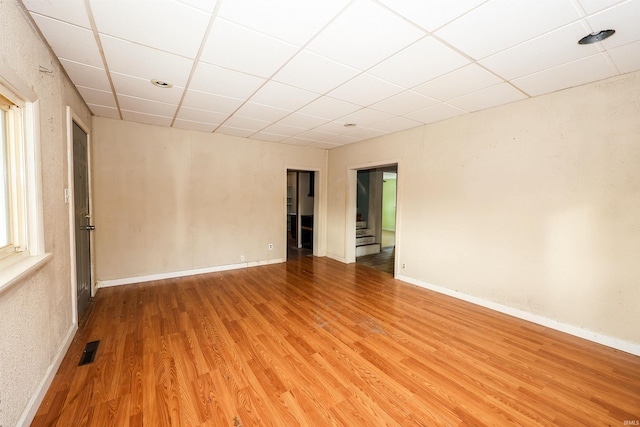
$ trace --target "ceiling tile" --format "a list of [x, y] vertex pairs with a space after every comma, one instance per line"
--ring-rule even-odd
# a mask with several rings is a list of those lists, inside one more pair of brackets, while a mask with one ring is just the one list
[[90, 0], [91, 6], [97, 29], [99, 33], [108, 35], [193, 59], [197, 54], [210, 19], [211, 15], [205, 12], [177, 2], [168, 0], [127, 0], [125, 5], [122, 1], [104, 0]]
[[91, 30], [39, 15], [33, 13], [34, 20], [46, 38], [52, 48], [58, 57], [77, 62], [98, 67], [104, 66], [93, 32]]
[[373, 124], [368, 127], [386, 132], [396, 132], [408, 129], [417, 127], [422, 125], [422, 123], [402, 117], [395, 117], [388, 120]]
[[302, 130], [307, 129], [313, 128], [322, 124], [326, 123], [329, 119], [314, 116], [300, 113], [301, 112], [295, 112], [277, 122], [274, 126], [283, 125], [295, 126]]
[[579, 60], [550, 69], [513, 80], [512, 83], [526, 92], [530, 95], [536, 96], [571, 87], [577, 86], [589, 82], [600, 80], [614, 75], [614, 72], [606, 59], [604, 54], [599, 54]]
[[188, 90], [184, 98], [182, 105], [184, 107], [188, 107], [197, 109], [222, 113], [232, 113], [241, 106], [244, 101], [240, 99], [232, 98], [219, 95], [211, 94], [193, 90]]
[[379, 0], [384, 4], [406, 18], [430, 32], [434, 31], [443, 25], [471, 10], [488, 0], [459, 0], [443, 3], [443, 0], [423, 0], [419, 1], [411, 0]]
[[236, 128], [230, 126], [221, 126], [216, 129], [215, 132], [216, 133], [227, 135], [240, 137], [247, 138], [254, 134], [256, 131], [251, 130]]
[[95, 116], [102, 117], [117, 119], [120, 119], [120, 115], [118, 109], [110, 107], [99, 105], [95, 105], [87, 103], [87, 104], [91, 111]]
[[483, 4], [469, 13], [459, 18], [436, 32], [442, 39], [476, 59], [480, 59], [572, 22], [580, 17], [570, 0], [547, 0], [529, 1], [525, 3], [509, 0], [493, 0]]
[[275, 72], [298, 51], [298, 47], [223, 19], [216, 19], [200, 58], [200, 61], [262, 77], [269, 77]]
[[579, 2], [585, 10], [587, 14], [592, 14], [606, 8], [622, 2], [627, 0], [579, 0]]
[[106, 71], [103, 68], [95, 67], [63, 59], [59, 59], [70, 78], [76, 86], [82, 86], [95, 89], [107, 91], [111, 91], [111, 86], [108, 79]]
[[121, 109], [131, 111], [148, 113], [149, 114], [167, 117], [172, 117], [175, 115], [177, 107], [175, 104], [170, 104], [126, 95], [118, 94], [118, 101]]
[[340, 117], [344, 115], [358, 110], [362, 108], [361, 106], [326, 96], [323, 96], [306, 105], [297, 112], [330, 120]]
[[350, 132], [344, 135], [349, 136], [357, 138], [365, 139], [369, 139], [374, 138], [390, 133], [390, 132], [385, 131], [377, 129], [373, 129], [364, 127], [358, 127], [352, 128]]
[[290, 61], [274, 76], [274, 80], [296, 87], [312, 91], [319, 94], [323, 94], [333, 89], [360, 73], [358, 70], [341, 64], [306, 50], [299, 53]]
[[324, 144], [328, 145], [326, 146], [332, 145], [334, 146], [329, 148], [333, 148], [344, 145], [361, 141], [364, 139], [361, 137], [343, 135], [339, 135], [337, 136], [332, 138]]
[[114, 96], [111, 91], [104, 91], [85, 87], [81, 86], [77, 86], [78, 90], [87, 104], [99, 105], [113, 108], [117, 108]]
[[350, 128], [345, 126], [345, 121], [332, 121], [327, 123], [326, 123], [315, 128], [315, 130], [338, 135], [345, 134], [349, 132]]
[[349, 3], [349, 0], [310, 0], [302, 2], [298, 0], [279, 0], [275, 1], [253, 0], [235, 0], [231, 1], [223, 1], [217, 15], [242, 25], [291, 43], [301, 46], [305, 44], [322, 28]]
[[410, 88], [468, 64], [469, 60], [437, 41], [431, 37], [427, 37], [411, 45], [368, 71], [369, 73], [405, 88]]
[[336, 148], [341, 146], [344, 144], [339, 144], [327, 142], [315, 142], [310, 145], [315, 148], [328, 149]]
[[394, 116], [391, 114], [379, 111], [369, 108], [365, 108], [349, 114], [340, 118], [339, 121], [343, 123], [354, 123], [358, 126], [368, 126], [372, 124], [390, 119]]
[[218, 126], [226, 120], [229, 116], [229, 114], [222, 113], [202, 110], [198, 109], [185, 107], [183, 105], [180, 109], [176, 118], [182, 120], [189, 121]]
[[609, 55], [620, 72], [627, 73], [635, 71], [640, 69], [640, 41], [628, 44], [608, 51]]
[[[506, 50], [480, 61], [481, 64], [508, 80], [524, 76], [598, 53], [600, 49], [595, 45], [580, 45], [576, 42], [589, 32], [588, 28], [580, 21], [545, 34], [532, 40]], [[521, 58], [531, 58], [525, 62]]]
[[308, 140], [301, 138], [296, 137], [292, 137], [284, 140], [282, 142], [287, 144], [301, 146], [309, 146], [314, 143], [316, 142], [309, 140]]
[[465, 111], [445, 103], [441, 103], [434, 106], [405, 115], [407, 117], [425, 124], [431, 123], [447, 119], [467, 113]]
[[414, 41], [422, 37], [425, 33], [378, 4], [363, 0], [356, 0], [345, 12], [338, 17], [315, 38], [307, 45], [308, 49], [319, 54], [360, 70], [365, 70], [405, 47]]
[[263, 141], [275, 142], [278, 143], [288, 138], [288, 136], [269, 133], [267, 132], [259, 132], [249, 137], [252, 139]]
[[165, 117], [137, 112], [122, 110], [122, 115], [124, 120], [130, 121], [167, 127], [171, 125], [172, 119], [171, 117]]
[[227, 119], [224, 123], [224, 127], [233, 127], [235, 128], [254, 131], [254, 133], [261, 130], [270, 125], [270, 122], [264, 120], [260, 120], [252, 118], [242, 117], [235, 115]]
[[317, 98], [318, 94], [301, 89], [282, 84], [274, 81], [268, 81], [251, 99], [251, 101], [262, 104], [293, 111], [307, 104]]
[[203, 123], [192, 121], [180, 119], [176, 119], [174, 122], [173, 127], [178, 128], [189, 130], [199, 131], [204, 132], [208, 132], [210, 133], [214, 131], [218, 124], [213, 124]]
[[335, 136], [337, 134], [324, 132], [315, 129], [311, 130], [296, 135], [296, 137], [308, 140], [315, 141], [325, 141]]
[[100, 36], [108, 67], [110, 71], [150, 80], [155, 78], [175, 85], [184, 87], [190, 74], [193, 64], [192, 60], [176, 55], [122, 40], [107, 36]]
[[79, 26], [90, 29], [91, 25], [86, 10], [84, 0], [47, 1], [39, 0], [22, 0], [28, 10], [46, 16]]
[[184, 88], [178, 86], [174, 86], [170, 88], [160, 88], [155, 86], [148, 80], [112, 72], [111, 76], [117, 95], [127, 95], [140, 98], [163, 102], [176, 105], [178, 104], [183, 94]]
[[197, 8], [209, 13], [213, 12], [217, 3], [217, 0], [177, 0], [178, 2], [189, 5], [193, 7]]
[[213, 94], [236, 98], [241, 98], [245, 99], [251, 96], [266, 80], [262, 78], [216, 66], [207, 64], [200, 62], [197, 67], [190, 84], [190, 89]]
[[527, 96], [507, 83], [502, 83], [497, 85], [474, 92], [448, 101], [449, 104], [469, 112], [489, 108], [527, 98]]
[[425, 108], [432, 105], [435, 105], [438, 101], [413, 91], [405, 91], [398, 94], [372, 105], [371, 108], [395, 115], [403, 115], [410, 112]]
[[291, 110], [286, 110], [252, 102], [247, 102], [238, 109], [235, 114], [242, 117], [251, 117], [272, 122], [277, 121], [291, 113]]
[[304, 127], [298, 127], [284, 124], [279, 122], [268, 127], [263, 130], [263, 132], [266, 132], [279, 135], [283, 135], [288, 137], [297, 135], [303, 132], [308, 128]]
[[622, 45], [640, 40], [640, 2], [639, 0], [625, 2], [587, 18], [587, 21], [595, 32], [608, 29], [614, 29], [617, 33], [600, 43], [607, 49], [611, 49]]
[[490, 72], [475, 64], [469, 65], [414, 88], [415, 91], [438, 100], [444, 101], [461, 96], [466, 93], [474, 92], [481, 89], [503, 82], [504, 81]]
[[327, 94], [331, 97], [363, 106], [367, 106], [399, 93], [403, 91], [403, 88], [375, 77], [366, 73], [363, 73]]

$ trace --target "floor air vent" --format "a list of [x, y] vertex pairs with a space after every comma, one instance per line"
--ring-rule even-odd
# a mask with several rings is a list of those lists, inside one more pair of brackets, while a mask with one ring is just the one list
[[78, 366], [80, 366], [92, 363], [94, 360], [98, 347], [100, 340], [87, 343], [84, 350], [79, 363]]

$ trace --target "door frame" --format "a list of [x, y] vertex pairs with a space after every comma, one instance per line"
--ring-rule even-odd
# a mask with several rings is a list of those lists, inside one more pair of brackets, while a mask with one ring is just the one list
[[400, 158], [385, 161], [371, 162], [364, 164], [352, 165], [347, 167], [347, 182], [345, 218], [345, 260], [347, 264], [356, 262], [356, 223], [357, 201], [357, 171], [364, 170], [382, 168], [388, 166], [396, 166], [397, 170], [396, 191], [396, 220], [395, 243], [394, 278], [398, 276], [400, 272], [401, 248], [402, 186], [401, 171], [402, 167]]
[[[92, 176], [91, 135], [88, 127], [80, 117], [67, 105], [66, 123], [67, 125], [67, 167], [68, 178], [64, 196], [69, 208], [70, 265], [70, 270], [72, 321], [74, 325], [78, 326], [77, 297], [76, 254], [75, 206], [74, 201], [75, 192], [74, 187], [73, 136], [73, 123], [75, 122], [87, 135], [87, 151], [89, 211], [93, 217]], [[93, 234], [90, 239], [90, 272], [91, 276], [90, 291], [90, 297], [95, 296], [95, 285], [94, 242]]]

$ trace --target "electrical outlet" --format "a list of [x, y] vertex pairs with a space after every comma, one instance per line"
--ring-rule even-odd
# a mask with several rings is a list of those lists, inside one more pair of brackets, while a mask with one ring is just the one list
[[402, 269], [405, 269], [406, 268], [406, 264], [404, 263], [402, 263]]
[[274, 244], [270, 243], [268, 245], [268, 250], [271, 250], [269, 251], [273, 250], [273, 245]]
[[245, 261], [245, 257], [244, 255], [240, 255], [240, 261], [243, 262]]

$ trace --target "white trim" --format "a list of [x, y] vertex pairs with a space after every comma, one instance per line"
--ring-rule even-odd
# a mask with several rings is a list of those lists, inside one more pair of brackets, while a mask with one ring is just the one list
[[23, 411], [16, 425], [18, 427], [26, 427], [31, 424], [61, 364], [72, 342], [77, 330], [77, 325], [72, 324], [56, 354], [51, 364], [47, 369], [45, 375]]
[[326, 256], [331, 259], [338, 261], [345, 264], [348, 264], [347, 259], [343, 257], [335, 254], [327, 253]]
[[435, 285], [405, 276], [399, 275], [396, 278], [405, 282], [468, 302], [496, 311], [543, 326], [603, 345], [635, 355], [640, 356], [640, 343], [636, 343], [609, 336], [595, 332], [576, 326], [564, 323], [542, 316], [511, 307], [443, 287]]
[[268, 260], [258, 261], [233, 264], [211, 267], [180, 271], [133, 277], [127, 278], [98, 281], [97, 286], [99, 288], [125, 285], [129, 284], [140, 283], [158, 280], [171, 279], [181, 277], [217, 272], [238, 269], [253, 267], [264, 265], [282, 263], [286, 260], [279, 258]]
[[26, 166], [26, 179], [28, 191], [26, 195], [28, 209], [27, 211], [28, 247], [30, 255], [41, 255], [45, 253], [44, 242], [44, 223], [42, 185], [41, 187], [42, 177], [41, 153], [40, 144], [40, 127], [39, 100], [34, 101], [25, 105], [25, 138], [29, 143], [25, 146]]
[[[0, 295], [15, 285], [21, 283], [47, 263], [52, 257], [52, 253], [32, 256], [27, 255], [24, 253], [20, 253], [4, 260], [0, 265], [2, 268], [0, 271]], [[6, 263], [12, 263], [9, 265]]]

